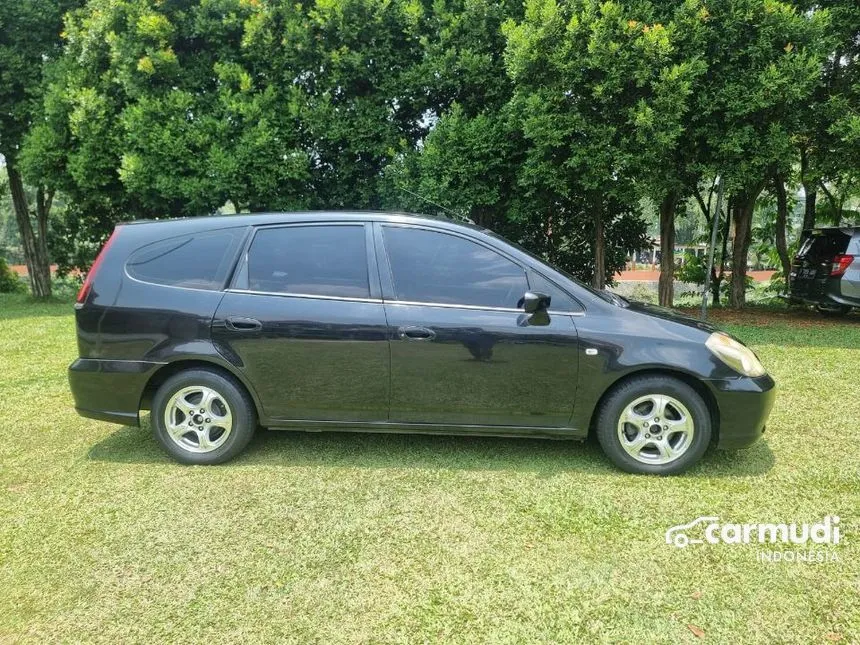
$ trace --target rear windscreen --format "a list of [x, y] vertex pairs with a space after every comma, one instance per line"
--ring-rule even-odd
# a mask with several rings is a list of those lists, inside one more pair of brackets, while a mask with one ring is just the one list
[[811, 234], [803, 243], [796, 257], [813, 261], [822, 261], [831, 260], [834, 256], [845, 252], [851, 237], [839, 230], [813, 230]]
[[212, 290], [223, 288], [237, 248], [245, 228], [220, 230], [171, 238], [150, 244], [134, 252], [126, 264], [126, 270], [131, 277], [144, 282], [180, 287]]

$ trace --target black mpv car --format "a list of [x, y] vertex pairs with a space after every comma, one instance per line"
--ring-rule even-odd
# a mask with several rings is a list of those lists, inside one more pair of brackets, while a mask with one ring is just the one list
[[444, 220], [395, 214], [329, 212], [208, 217], [118, 225], [90, 271], [76, 300], [79, 358], [69, 367], [70, 384], [79, 414], [115, 423], [138, 426], [140, 409], [150, 409], [155, 436], [171, 455], [184, 463], [211, 464], [229, 460], [245, 447], [258, 425], [277, 428], [497, 435], [585, 439], [593, 430], [609, 458], [626, 471], [665, 474], [680, 472], [697, 461], [712, 442], [729, 449], [747, 446], [760, 437], [775, 397], [774, 382], [751, 351], [737, 340], [693, 319], [588, 288], [485, 229]]

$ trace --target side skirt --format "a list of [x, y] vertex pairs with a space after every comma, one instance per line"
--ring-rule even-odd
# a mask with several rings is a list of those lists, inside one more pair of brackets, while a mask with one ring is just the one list
[[505, 437], [585, 440], [587, 436], [587, 431], [569, 427], [539, 427], [425, 424], [414, 423], [369, 422], [318, 421], [302, 420], [284, 420], [278, 419], [261, 424], [275, 430], [297, 430], [311, 432], [359, 432], [446, 435], [463, 435]]

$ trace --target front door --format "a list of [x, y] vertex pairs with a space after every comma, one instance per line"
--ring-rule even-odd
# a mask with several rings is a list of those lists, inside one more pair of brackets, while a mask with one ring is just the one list
[[223, 355], [243, 370], [259, 395], [265, 416], [272, 420], [387, 421], [389, 394], [389, 344], [384, 310], [380, 295], [374, 255], [367, 253], [371, 227], [360, 224], [311, 224], [261, 228], [257, 230], [231, 288], [224, 296], [213, 321], [213, 340]]
[[576, 394], [578, 362], [577, 335], [570, 308], [576, 308], [572, 300], [551, 305], [549, 314], [528, 316], [516, 304], [530, 286], [526, 270], [507, 256], [478, 241], [459, 234], [415, 225], [379, 224], [376, 245], [385, 249], [380, 261], [382, 282], [391, 348], [391, 421], [405, 423], [546, 427], [568, 427]]

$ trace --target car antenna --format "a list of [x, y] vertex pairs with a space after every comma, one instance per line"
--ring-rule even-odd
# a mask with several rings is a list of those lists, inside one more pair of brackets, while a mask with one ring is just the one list
[[399, 189], [430, 204], [448, 213], [456, 220], [474, 224], [474, 222], [467, 216], [456, 212], [446, 207], [434, 202], [426, 197], [401, 186]]

